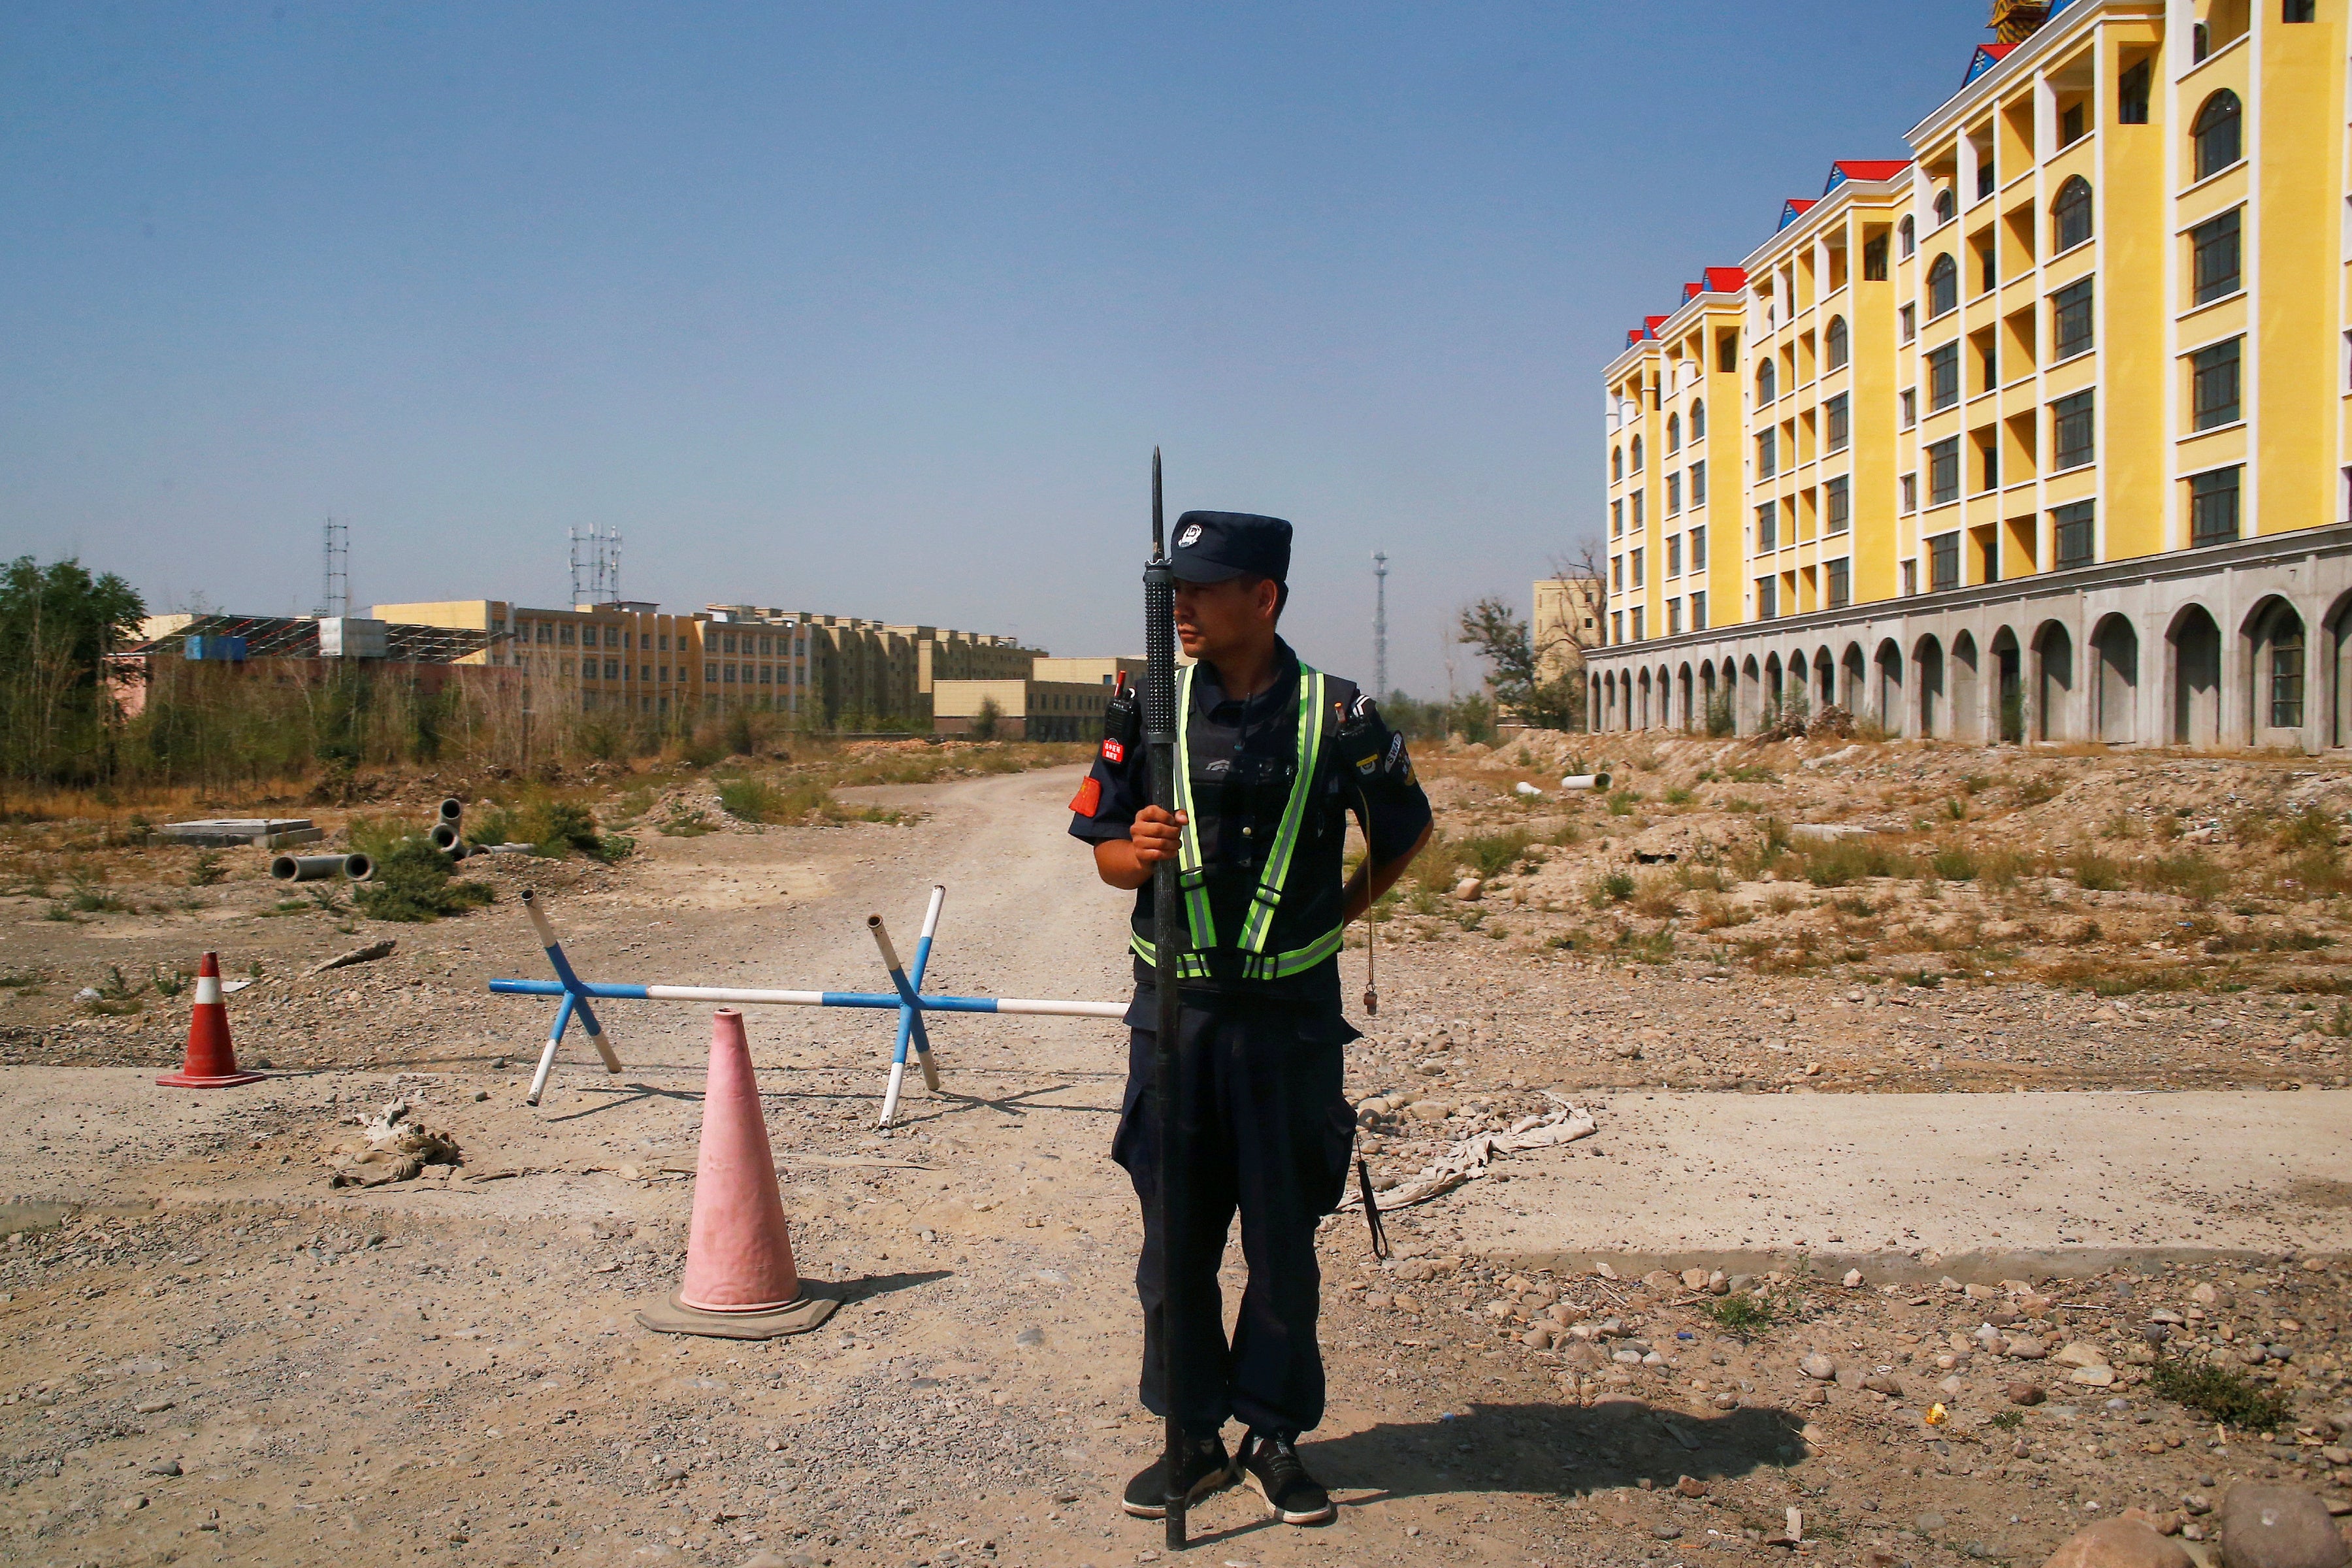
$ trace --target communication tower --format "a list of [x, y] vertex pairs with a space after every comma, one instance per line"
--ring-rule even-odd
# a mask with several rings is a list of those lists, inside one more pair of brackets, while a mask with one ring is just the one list
[[569, 531], [571, 588], [571, 602], [575, 605], [613, 603], [619, 599], [622, 535], [617, 524], [603, 529], [592, 526], [584, 531], [576, 528]]
[[322, 531], [323, 555], [322, 595], [319, 614], [323, 616], [338, 616], [350, 615], [351, 597], [348, 574], [349, 525], [329, 518], [324, 523]]
[[1373, 685], [1376, 700], [1386, 701], [1389, 694], [1387, 666], [1387, 633], [1385, 613], [1385, 579], [1388, 574], [1387, 558], [1384, 552], [1375, 552], [1372, 557], [1376, 584], [1376, 600], [1373, 627], [1374, 679]]

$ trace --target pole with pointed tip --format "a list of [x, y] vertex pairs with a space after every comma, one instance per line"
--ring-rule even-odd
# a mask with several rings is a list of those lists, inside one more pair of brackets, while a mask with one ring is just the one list
[[[1162, 1396], [1167, 1408], [1163, 1460], [1165, 1544], [1172, 1552], [1187, 1546], [1187, 1497], [1181, 1481], [1188, 1444], [1182, 1420], [1184, 1286], [1177, 1262], [1182, 1252], [1176, 1235], [1185, 1215], [1180, 1185], [1187, 1170], [1179, 1150], [1181, 1121], [1177, 1063], [1179, 1017], [1178, 962], [1190, 932], [1182, 913], [1176, 860], [1159, 861], [1153, 877], [1153, 931], [1156, 1003], [1153, 1093], [1158, 1135], [1154, 1205], [1161, 1250], [1160, 1342], [1162, 1352]], [[1152, 804], [1171, 813], [1176, 808], [1177, 727], [1172, 569], [1165, 545], [1160, 453], [1155, 446], [1152, 461], [1152, 555], [1145, 572], [1146, 629], [1145, 738]]]

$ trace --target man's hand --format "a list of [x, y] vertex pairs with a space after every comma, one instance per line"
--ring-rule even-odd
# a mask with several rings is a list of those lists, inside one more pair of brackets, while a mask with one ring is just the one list
[[1154, 805], [1143, 806], [1130, 826], [1130, 837], [1126, 840], [1098, 841], [1094, 851], [1099, 877], [1108, 885], [1130, 891], [1150, 880], [1159, 863], [1178, 857], [1185, 816]]

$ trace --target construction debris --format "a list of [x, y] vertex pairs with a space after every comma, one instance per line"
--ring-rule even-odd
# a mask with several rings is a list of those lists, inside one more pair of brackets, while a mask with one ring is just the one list
[[343, 952], [315, 965], [306, 972], [306, 975], [313, 976], [333, 970], [385, 958], [394, 952], [397, 938], [387, 938]]
[[[1563, 1145], [1594, 1134], [1597, 1126], [1591, 1115], [1562, 1097], [1546, 1090], [1543, 1095], [1558, 1108], [1545, 1116], [1526, 1118], [1502, 1133], [1483, 1132], [1459, 1142], [1413, 1177], [1378, 1195], [1379, 1209], [1385, 1212], [1417, 1205], [1486, 1174], [1490, 1163], [1497, 1156], [1531, 1150]], [[1361, 1205], [1361, 1191], [1350, 1191], [1339, 1205], [1340, 1211]]]
[[417, 1108], [405, 1100], [394, 1100], [364, 1123], [360, 1137], [338, 1140], [322, 1152], [323, 1162], [336, 1167], [329, 1180], [331, 1187], [373, 1187], [416, 1179], [429, 1166], [460, 1166], [465, 1159], [453, 1135], [428, 1128], [412, 1117]]

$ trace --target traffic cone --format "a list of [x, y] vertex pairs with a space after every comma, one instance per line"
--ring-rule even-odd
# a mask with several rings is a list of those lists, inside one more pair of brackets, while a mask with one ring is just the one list
[[826, 1321], [839, 1303], [803, 1291], [794, 1265], [771, 1149], [740, 1010], [725, 1007], [715, 1013], [688, 1256], [681, 1287], [665, 1304], [639, 1310], [639, 1322], [658, 1331], [742, 1340], [769, 1339], [806, 1331]]
[[195, 1088], [222, 1088], [260, 1080], [263, 1073], [238, 1070], [222, 993], [217, 954], [210, 952], [202, 954], [183, 1068], [180, 1072], [157, 1079], [159, 1086]]

